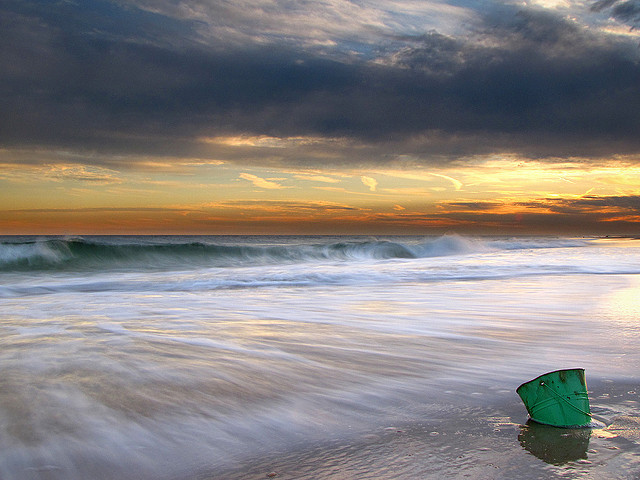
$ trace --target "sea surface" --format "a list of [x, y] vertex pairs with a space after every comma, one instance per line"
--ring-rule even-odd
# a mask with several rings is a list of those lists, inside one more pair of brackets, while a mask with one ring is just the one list
[[[449, 235], [416, 237], [206, 236], [0, 237], [0, 479], [138, 479], [353, 478], [640, 478], [640, 240], [627, 238], [478, 237]], [[565, 430], [531, 424], [515, 387], [549, 370], [585, 368], [594, 421], [592, 429]]]

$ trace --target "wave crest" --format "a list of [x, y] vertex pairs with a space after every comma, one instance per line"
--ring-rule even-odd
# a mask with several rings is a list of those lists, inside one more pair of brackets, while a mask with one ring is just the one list
[[476, 239], [453, 235], [446, 235], [441, 237], [384, 240], [349, 237], [342, 239], [335, 237], [324, 243], [304, 243], [311, 240], [301, 237], [295, 237], [295, 241], [270, 243], [230, 241], [215, 243], [213, 236], [205, 240], [189, 241], [182, 237], [144, 238], [140, 237], [74, 238], [32, 239], [20, 241], [5, 241], [0, 244], [0, 269], [6, 271], [53, 270], [138, 269], [189, 269], [195, 267], [234, 267], [328, 261], [345, 262], [354, 261], [408, 259], [482, 253], [499, 250], [580, 246], [585, 245], [563, 241], [540, 240], [535, 242], [520, 240], [496, 240]]

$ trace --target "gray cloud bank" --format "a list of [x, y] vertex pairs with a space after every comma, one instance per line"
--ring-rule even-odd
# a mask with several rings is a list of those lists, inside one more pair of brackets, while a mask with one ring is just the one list
[[[278, 31], [275, 19], [287, 20], [285, 7], [269, 17], [268, 32], [260, 30], [259, 15], [248, 20], [227, 2], [173, 3], [172, 9], [132, 3], [100, 1], [66, 2], [0, 0], [0, 148], [50, 147], [127, 154], [207, 156], [197, 138], [221, 135], [318, 136], [345, 138], [377, 148], [370, 161], [384, 161], [393, 153], [443, 161], [478, 154], [510, 152], [538, 158], [640, 153], [640, 58], [637, 42], [599, 32], [553, 12], [480, 2], [487, 8], [474, 12], [472, 29], [446, 35], [435, 30], [403, 32], [361, 24], [351, 38], [345, 25], [339, 32], [321, 29], [303, 36], [290, 26]], [[585, 10], [609, 14], [631, 26], [638, 21], [639, 2], [601, 0]], [[312, 17], [315, 2], [297, 4], [296, 19], [306, 7]]]

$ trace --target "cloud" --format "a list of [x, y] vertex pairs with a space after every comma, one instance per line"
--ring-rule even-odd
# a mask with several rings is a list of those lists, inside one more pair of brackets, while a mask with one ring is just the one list
[[330, 139], [319, 137], [294, 137], [284, 138], [272, 137], [264, 135], [256, 136], [251, 136], [243, 135], [232, 137], [222, 137], [204, 138], [200, 139], [202, 142], [219, 145], [225, 145], [235, 147], [250, 147], [275, 149], [314, 145], [332, 143], [337, 139]]
[[35, 208], [13, 209], [4, 210], [5, 212], [12, 213], [97, 213], [101, 212], [112, 213], [147, 212], [184, 212], [184, 209], [180, 209], [169, 207], [80, 207], [76, 208]]
[[306, 174], [295, 174], [294, 177], [301, 180], [311, 181], [325, 183], [340, 183], [340, 180], [335, 178], [324, 175]]
[[446, 175], [433, 173], [429, 173], [429, 175], [430, 175], [442, 178], [447, 180], [451, 182], [456, 190], [460, 190], [461, 189], [463, 185], [460, 181], [456, 179]]
[[241, 173], [240, 178], [247, 180], [253, 183], [254, 186], [265, 189], [280, 189], [287, 188], [277, 183], [263, 178], [262, 178], [252, 174], [246, 173]]
[[257, 201], [247, 200], [237, 200], [211, 203], [203, 205], [200, 208], [207, 209], [213, 208], [234, 209], [238, 208], [247, 209], [256, 212], [264, 212], [288, 214], [295, 213], [299, 213], [307, 215], [311, 213], [322, 214], [326, 214], [350, 212], [361, 211], [361, 208], [335, 202], [325, 201], [295, 201], [261, 200]]
[[48, 165], [48, 171], [43, 172], [44, 176], [59, 180], [68, 180], [66, 179], [103, 184], [120, 183], [121, 179], [118, 172], [105, 168], [89, 165], [65, 164], [56, 164], [54, 165]]
[[[592, 30], [553, 11], [482, 2], [483, 11], [437, 2], [394, 1], [390, 5], [374, 2], [371, 7], [334, 0], [324, 3], [252, 2], [131, 2], [126, 6], [121, 2], [50, 3], [25, 0], [0, 5], [0, 89], [0, 145], [6, 148], [51, 147], [116, 154], [179, 157], [216, 158], [240, 148], [265, 148], [279, 151], [266, 158], [254, 153], [251, 161], [314, 165], [387, 162], [399, 153], [410, 155], [423, 164], [440, 164], [477, 155], [510, 152], [533, 158], [593, 157], [640, 152], [640, 67], [636, 44]], [[635, 2], [602, 2], [594, 9], [618, 11], [617, 16], [633, 22]], [[251, 139], [253, 145], [203, 143], [202, 138]], [[347, 139], [336, 146], [304, 141], [323, 138]], [[438, 22], [421, 28], [419, 24], [432, 13]]]
[[362, 183], [370, 189], [370, 191], [375, 192], [378, 184], [377, 180], [371, 177], [365, 176], [361, 176], [361, 179]]
[[444, 208], [449, 211], [453, 210], [454, 211], [460, 210], [461, 211], [474, 211], [472, 212], [490, 211], [498, 209], [504, 206], [504, 204], [500, 202], [486, 201], [477, 201], [475, 202], [448, 202], [441, 205]]
[[640, 216], [640, 195], [616, 196], [607, 196], [585, 195], [584, 196], [573, 198], [547, 198], [534, 201], [520, 203], [517, 204], [528, 208], [543, 209], [554, 213], [569, 214], [573, 214], [604, 215], [604, 216], [624, 214], [636, 216]]
[[640, 224], [640, 196], [598, 196], [586, 195], [582, 197], [550, 198], [541, 198], [526, 202], [503, 201], [447, 202], [439, 203], [436, 213], [427, 213], [416, 211], [400, 211], [392, 213], [378, 213], [373, 215], [376, 221], [382, 224], [415, 227], [420, 225], [432, 227], [447, 227], [490, 232], [494, 231], [555, 233], [598, 234], [622, 233], [635, 235]]
[[392, 35], [401, 31], [406, 34], [436, 28], [448, 31], [459, 28], [460, 23], [470, 20], [470, 13], [466, 8], [437, 0], [417, 2], [409, 0], [376, 0], [364, 3], [336, 0], [311, 1], [305, 0], [294, 2], [283, 0], [239, 0], [232, 2], [212, 2], [208, 0], [192, 0], [180, 3], [164, 0], [130, 0], [130, 4], [146, 11], [176, 19], [195, 22], [198, 37], [209, 44], [213, 40], [233, 45], [286, 42], [327, 51], [352, 49], [357, 48], [359, 43], [363, 44], [376, 41], [380, 35]]
[[597, 12], [606, 11], [616, 19], [624, 23], [634, 26], [640, 25], [640, 1], [636, 0], [600, 0], [593, 3], [591, 7], [592, 11]]
[[38, 180], [48, 180], [58, 182], [71, 180], [80, 182], [89, 183], [96, 185], [117, 184], [123, 182], [122, 175], [118, 171], [98, 166], [92, 165], [65, 163], [55, 163], [40, 165], [24, 165], [17, 163], [0, 163], [0, 180], [23, 183]]
[[387, 170], [382, 173], [388, 176], [405, 179], [421, 181], [425, 182], [430, 181], [435, 177], [444, 179], [450, 182], [456, 190], [460, 190], [464, 184], [456, 179], [450, 176], [442, 174], [429, 172], [419, 172], [413, 173], [407, 170], [403, 171], [393, 170]]

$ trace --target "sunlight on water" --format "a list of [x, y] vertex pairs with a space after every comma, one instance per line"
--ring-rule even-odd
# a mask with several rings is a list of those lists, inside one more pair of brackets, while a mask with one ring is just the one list
[[604, 301], [602, 307], [610, 312], [612, 316], [618, 318], [621, 323], [626, 323], [630, 327], [637, 327], [640, 316], [640, 279], [634, 277], [629, 280], [630, 285], [626, 288], [615, 291]]

